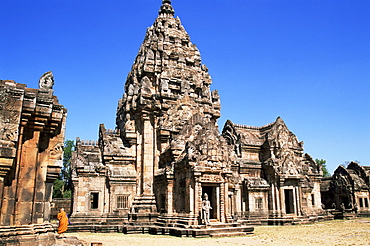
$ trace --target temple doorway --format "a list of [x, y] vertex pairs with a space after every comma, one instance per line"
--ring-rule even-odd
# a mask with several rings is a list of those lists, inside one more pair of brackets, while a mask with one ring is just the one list
[[294, 204], [293, 193], [293, 189], [286, 189], [284, 190], [285, 204], [286, 214], [290, 214], [294, 213]]
[[202, 201], [204, 198], [204, 194], [206, 193], [208, 194], [208, 198], [211, 204], [212, 209], [210, 211], [210, 219], [218, 219], [218, 209], [217, 202], [218, 198], [217, 193], [218, 187], [216, 186], [202, 186]]
[[343, 195], [338, 198], [340, 198], [339, 201], [338, 208], [340, 208], [343, 203], [345, 208], [345, 209], [349, 209], [352, 208], [352, 205], [350, 197], [347, 195]]

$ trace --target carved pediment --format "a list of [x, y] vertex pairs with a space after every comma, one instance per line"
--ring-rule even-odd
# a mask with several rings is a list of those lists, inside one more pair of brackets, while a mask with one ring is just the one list
[[303, 142], [298, 142], [297, 138], [287, 127], [281, 118], [278, 118], [267, 135], [267, 140], [271, 150], [271, 157], [281, 159], [285, 158], [288, 153], [293, 153], [293, 151], [303, 151]]

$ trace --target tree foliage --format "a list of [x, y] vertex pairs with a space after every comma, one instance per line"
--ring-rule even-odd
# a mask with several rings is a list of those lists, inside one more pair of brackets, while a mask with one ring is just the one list
[[75, 145], [73, 140], [66, 140], [64, 143], [63, 165], [63, 166], [60, 173], [58, 178], [55, 180], [53, 188], [53, 198], [70, 198], [72, 195], [71, 169], [71, 162], [72, 152], [74, 151]]
[[329, 171], [327, 169], [326, 164], [326, 160], [322, 159], [316, 159], [315, 162], [319, 165], [321, 166], [323, 173], [323, 177], [330, 177], [331, 175]]

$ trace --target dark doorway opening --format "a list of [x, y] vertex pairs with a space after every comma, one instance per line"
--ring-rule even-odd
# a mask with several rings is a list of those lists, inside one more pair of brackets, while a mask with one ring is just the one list
[[217, 219], [217, 199], [216, 190], [216, 186], [203, 186], [202, 189], [202, 202], [204, 199], [204, 194], [207, 193], [208, 197], [209, 200], [212, 208], [210, 211], [210, 219]]
[[286, 214], [290, 214], [294, 213], [294, 206], [293, 193], [293, 189], [285, 189], [284, 192], [285, 202]]
[[344, 204], [344, 206], [346, 209], [350, 209], [351, 207], [350, 200], [349, 196], [341, 196], [340, 199], [340, 204], [339, 204], [341, 208], [341, 204]]
[[99, 199], [99, 193], [97, 192], [92, 192], [90, 196], [90, 199], [91, 209], [98, 209]]

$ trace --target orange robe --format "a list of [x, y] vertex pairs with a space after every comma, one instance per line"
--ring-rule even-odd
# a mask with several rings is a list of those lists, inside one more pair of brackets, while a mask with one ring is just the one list
[[58, 212], [57, 219], [59, 220], [58, 233], [58, 234], [65, 233], [63, 232], [67, 231], [68, 227], [68, 218], [66, 212], [60, 212], [59, 214]]

